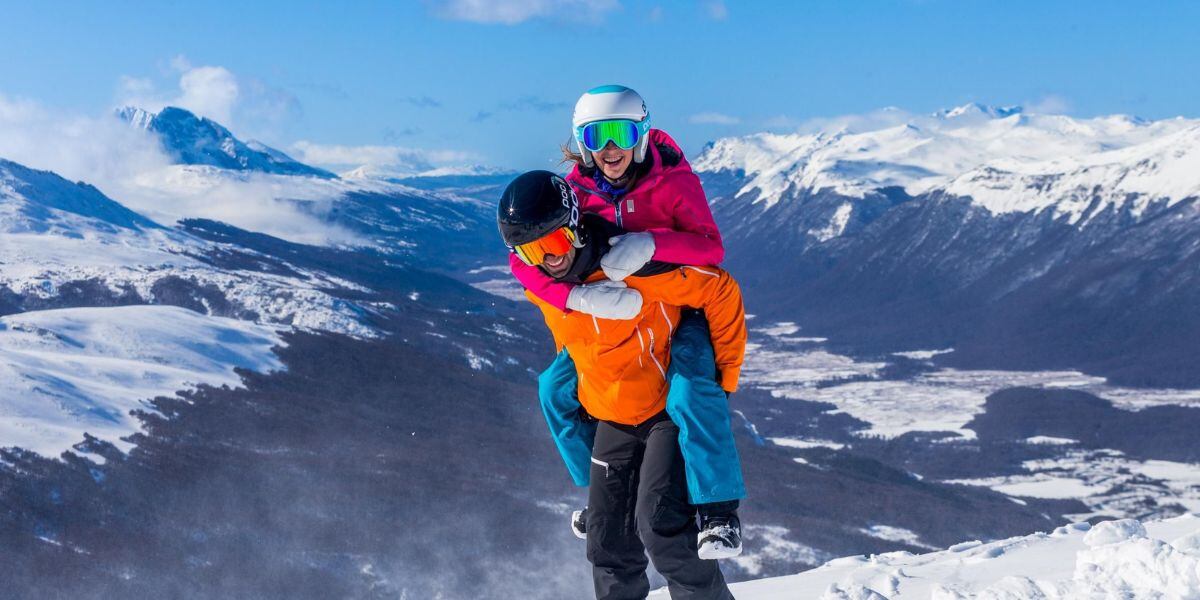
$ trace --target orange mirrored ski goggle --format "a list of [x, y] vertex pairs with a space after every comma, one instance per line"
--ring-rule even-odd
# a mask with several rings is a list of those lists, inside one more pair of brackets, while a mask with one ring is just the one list
[[577, 238], [575, 233], [568, 226], [564, 226], [532, 242], [516, 246], [512, 249], [524, 263], [533, 266], [541, 264], [547, 255], [566, 255], [575, 244]]

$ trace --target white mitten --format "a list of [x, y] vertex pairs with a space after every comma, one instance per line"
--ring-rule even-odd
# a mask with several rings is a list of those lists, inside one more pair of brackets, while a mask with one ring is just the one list
[[589, 314], [599, 318], [624, 320], [636, 317], [641, 311], [643, 300], [641, 294], [635, 289], [628, 288], [622, 281], [600, 281], [595, 283], [576, 286], [569, 294], [566, 305], [569, 309]]
[[651, 260], [655, 250], [655, 244], [653, 235], [647, 232], [635, 232], [609, 238], [611, 248], [601, 261], [601, 266], [608, 278], [614, 281], [620, 281], [642, 268], [645, 264]]

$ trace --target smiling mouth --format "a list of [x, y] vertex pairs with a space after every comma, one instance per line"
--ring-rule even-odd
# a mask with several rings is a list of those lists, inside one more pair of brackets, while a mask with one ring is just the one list
[[556, 255], [554, 256], [548, 256], [543, 260], [542, 265], [551, 275], [556, 276], [566, 270], [568, 257], [565, 255]]
[[602, 158], [602, 162], [608, 165], [616, 165], [623, 161], [623, 157], [615, 157], [617, 158], [610, 159], [606, 158]]

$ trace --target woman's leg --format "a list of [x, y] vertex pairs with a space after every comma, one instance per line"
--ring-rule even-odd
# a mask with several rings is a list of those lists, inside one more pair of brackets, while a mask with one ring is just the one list
[[614, 425], [601, 421], [597, 428], [591, 468], [591, 484], [589, 488], [589, 505], [587, 513], [587, 559], [593, 566], [593, 579], [597, 600], [643, 600], [650, 591], [646, 570], [648, 565], [643, 544], [638, 536], [635, 518], [635, 505], [639, 474], [638, 469], [642, 455], [642, 443], [634, 428]]
[[716, 561], [699, 559], [697, 555], [697, 528], [694, 509], [688, 502], [684, 460], [678, 440], [679, 428], [670, 420], [665, 418], [652, 424], [646, 433], [644, 455], [641, 462], [636, 511], [640, 535], [656, 568], [667, 580], [672, 600], [729, 600], [733, 599]]
[[575, 484], [581, 487], [587, 486], [589, 482], [590, 460], [597, 422], [581, 419], [581, 406], [577, 397], [578, 378], [574, 362], [564, 347], [550, 366], [538, 376], [539, 401], [554, 441]]
[[707, 322], [702, 312], [686, 309], [672, 336], [671, 361], [668, 374], [670, 385], [667, 401], [667, 411], [679, 428], [679, 442], [685, 459], [689, 496], [693, 504], [727, 503], [744, 498], [746, 494], [739, 458], [732, 433], [727, 396], [716, 380], [716, 364]]

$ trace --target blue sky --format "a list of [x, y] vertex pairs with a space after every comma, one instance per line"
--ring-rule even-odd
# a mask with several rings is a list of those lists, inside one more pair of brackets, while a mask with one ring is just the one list
[[6, 3], [0, 41], [0, 99], [34, 103], [63, 114], [100, 115], [120, 103], [183, 103], [224, 121], [236, 132], [324, 162], [390, 156], [528, 168], [550, 166], [569, 131], [570, 108], [580, 92], [596, 84], [625, 83], [646, 96], [655, 124], [671, 132], [691, 154], [709, 140], [728, 135], [793, 129], [809, 119], [867, 112], [890, 105], [924, 113], [969, 102], [1027, 105], [1080, 116], [1123, 112], [1150, 118], [1200, 115], [1200, 34], [1200, 2], [968, 2], [964, 1], [774, 2], [611, 0], [465, 0], [393, 2], [259, 2], [132, 3]]

